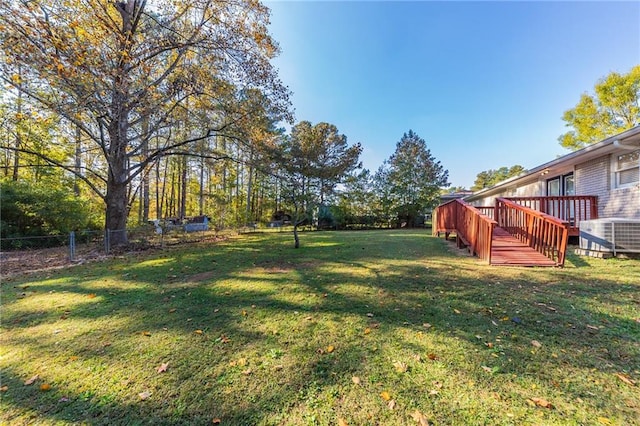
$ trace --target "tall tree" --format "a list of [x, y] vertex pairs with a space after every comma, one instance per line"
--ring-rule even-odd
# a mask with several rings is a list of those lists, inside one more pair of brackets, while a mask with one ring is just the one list
[[[260, 89], [285, 116], [289, 107], [288, 93], [269, 62], [277, 53], [278, 47], [267, 32], [269, 10], [255, 0], [216, 2], [206, 0], [158, 1], [135, 0], [115, 1], [93, 0], [62, 2], [55, 0], [23, 0], [0, 2], [0, 44], [3, 60], [0, 79], [5, 83], [20, 89], [22, 93], [80, 128], [82, 132], [100, 150], [106, 170], [87, 170], [79, 177], [104, 199], [106, 228], [114, 232], [125, 229], [130, 206], [131, 184], [143, 174], [147, 174], [157, 158], [194, 149], [195, 143], [215, 135], [228, 133], [245, 116], [246, 111], [235, 108], [235, 92], [238, 85]], [[187, 110], [208, 110], [205, 121], [193, 124], [192, 131], [179, 134], [169, 130], [184, 117]], [[75, 165], [58, 161], [41, 153], [43, 160], [77, 174]], [[112, 236], [112, 243], [126, 243], [126, 233], [118, 232]], [[163, 142], [152, 149], [148, 142], [158, 134]], [[24, 152], [22, 147], [2, 147]]]
[[475, 180], [474, 184], [471, 188], [472, 191], [476, 191], [493, 186], [498, 183], [511, 177], [516, 176], [526, 171], [521, 165], [516, 165], [509, 167], [501, 167], [497, 170], [491, 169], [478, 173]]
[[576, 150], [597, 142], [640, 124], [640, 65], [632, 68], [628, 74], [613, 72], [596, 83], [594, 95], [583, 93], [575, 107], [564, 112], [563, 119], [571, 130], [559, 137], [559, 141], [562, 146], [572, 150]]
[[291, 131], [291, 135], [282, 139], [282, 143], [274, 151], [274, 159], [282, 173], [284, 189], [293, 209], [294, 240], [295, 248], [299, 247], [298, 227], [303, 223], [312, 219], [312, 210], [324, 201], [325, 199], [345, 177], [349, 173], [359, 166], [359, 157], [362, 150], [360, 143], [351, 146], [347, 144], [346, 136], [339, 134], [336, 126], [326, 123], [320, 123], [313, 125], [306, 120], [294, 125]]
[[386, 183], [389, 189], [391, 200], [398, 217], [399, 221], [406, 221], [409, 226], [413, 225], [417, 216], [437, 204], [441, 188], [449, 185], [448, 178], [448, 171], [444, 169], [440, 162], [433, 157], [424, 140], [410, 129], [396, 145], [396, 152], [388, 159], [388, 171], [386, 175]]

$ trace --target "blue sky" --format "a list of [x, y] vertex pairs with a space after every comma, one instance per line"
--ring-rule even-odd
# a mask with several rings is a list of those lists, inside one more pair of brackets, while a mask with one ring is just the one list
[[364, 167], [374, 171], [390, 156], [404, 133], [412, 129], [424, 139], [432, 153], [448, 170], [452, 185], [470, 187], [480, 171], [518, 164], [530, 169], [567, 152], [556, 139], [567, 130], [561, 118], [564, 111], [574, 106], [583, 92], [592, 92], [595, 82], [612, 71], [625, 73], [640, 62], [640, 2], [413, 2], [339, 1], [332, 2], [266, 1], [271, 10], [271, 33], [283, 51], [274, 62], [284, 83], [291, 89], [296, 121], [327, 122], [335, 124], [351, 143], [360, 142], [364, 149], [362, 157]]

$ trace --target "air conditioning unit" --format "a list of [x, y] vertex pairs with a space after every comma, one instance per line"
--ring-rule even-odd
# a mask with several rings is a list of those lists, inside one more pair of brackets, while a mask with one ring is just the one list
[[614, 218], [603, 218], [580, 221], [580, 249], [592, 251], [611, 252], [615, 255], [618, 252], [633, 252], [640, 253], [640, 219]]

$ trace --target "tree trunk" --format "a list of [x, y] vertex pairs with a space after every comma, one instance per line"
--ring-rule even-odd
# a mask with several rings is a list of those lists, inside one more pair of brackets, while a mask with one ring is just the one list
[[298, 231], [298, 226], [297, 221], [294, 225], [294, 230], [293, 228], [294, 236], [294, 248], [298, 249], [300, 244], [299, 240]]
[[80, 189], [79, 182], [80, 180], [78, 176], [81, 174], [81, 130], [79, 126], [76, 126], [75, 139], [75, 170], [77, 174], [74, 178], [74, 193], [78, 198], [80, 195]]
[[128, 213], [127, 208], [127, 182], [117, 178], [123, 176], [124, 170], [114, 171], [111, 165], [107, 184], [106, 205], [106, 217], [105, 219], [106, 229], [109, 234], [109, 241], [111, 246], [117, 246], [128, 244], [126, 229], [127, 217]]
[[180, 219], [184, 219], [186, 217], [187, 209], [187, 191], [188, 175], [187, 170], [188, 168], [187, 157], [185, 154], [182, 158], [181, 170], [180, 189], [180, 209], [179, 215]]
[[252, 211], [251, 212], [252, 202], [252, 187], [254, 174], [253, 157], [254, 155], [252, 146], [249, 156], [249, 169], [247, 185], [247, 195], [245, 215], [248, 222], [253, 222]]
[[[15, 134], [15, 146], [13, 168], [12, 181], [18, 181], [19, 175], [19, 150], [21, 147], [21, 137], [22, 131], [21, 127], [22, 115], [22, 85], [21, 82], [18, 86], [17, 109], [17, 115]], [[19, 74], [21, 77], [21, 71], [19, 67]]]
[[[149, 174], [151, 170], [146, 167], [141, 176], [142, 180], [141, 194], [142, 214], [141, 220], [142, 224], [146, 224], [149, 220], [150, 198], [150, 181]], [[149, 154], [149, 150], [148, 137], [147, 137], [149, 125], [148, 118], [145, 118], [142, 123], [142, 131], [144, 138], [142, 142], [142, 150], [141, 152], [143, 161], [147, 159]]]
[[204, 215], [204, 185], [205, 169], [205, 165], [204, 156], [203, 158], [202, 156], [200, 165], [199, 198], [199, 215], [202, 216]]

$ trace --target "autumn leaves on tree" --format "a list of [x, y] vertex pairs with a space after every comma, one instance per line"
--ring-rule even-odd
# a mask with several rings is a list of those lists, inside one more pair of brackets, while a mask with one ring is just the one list
[[[74, 174], [104, 200], [106, 208], [106, 228], [112, 231], [125, 230], [132, 192], [132, 183], [149, 173], [153, 164], [166, 155], [191, 153], [198, 142], [210, 140], [214, 136], [240, 137], [238, 130], [257, 118], [267, 109], [279, 119], [290, 119], [288, 93], [269, 61], [279, 50], [267, 32], [268, 9], [256, 1], [216, 2], [194, 0], [181, 2], [133, 0], [122, 1], [88, 0], [80, 2], [39, 0], [26, 2], [4, 2], [0, 5], [3, 81], [36, 104], [54, 113], [70, 127], [74, 127], [97, 148], [103, 169], [73, 168], [30, 147], [26, 142], [7, 148], [37, 156]], [[242, 99], [242, 93], [257, 89], [263, 96], [259, 111]], [[126, 232], [113, 234], [113, 243], [126, 242]]]
[[[411, 131], [403, 139], [397, 151], [379, 173], [356, 172], [360, 167], [361, 144], [350, 145], [334, 124], [300, 121], [287, 133], [280, 125], [294, 123], [288, 89], [283, 85], [270, 61], [278, 54], [278, 46], [268, 33], [269, 10], [257, 1], [212, 2], [203, 0], [163, 1], [128, 0], [124, 1], [101, 0], [67, 1], [35, 0], [0, 3], [0, 78], [4, 84], [0, 107], [5, 118], [0, 124], [4, 177], [41, 184], [35, 174], [44, 170], [50, 175], [44, 186], [56, 181], [61, 188], [104, 208], [104, 224], [113, 245], [127, 244], [126, 230], [131, 213], [137, 212], [137, 223], [146, 223], [148, 219], [208, 214], [215, 218], [215, 227], [238, 226], [257, 221], [267, 222], [274, 212], [285, 210], [293, 216], [295, 232], [300, 224], [313, 221], [319, 206], [338, 208], [343, 216], [377, 216], [376, 223], [390, 224], [397, 214], [416, 216], [425, 211], [436, 201], [440, 186], [446, 183], [447, 173], [431, 155], [424, 141]], [[362, 192], [359, 196], [344, 194], [351, 189]]]

